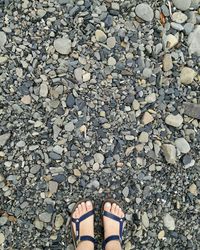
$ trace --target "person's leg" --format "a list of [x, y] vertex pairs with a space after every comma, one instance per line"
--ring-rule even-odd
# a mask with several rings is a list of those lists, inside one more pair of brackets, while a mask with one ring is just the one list
[[[104, 239], [108, 238], [110, 236], [115, 235], [119, 235], [119, 222], [116, 221], [107, 217], [103, 216], [104, 230]], [[115, 203], [111, 204], [110, 202], [106, 202], [104, 206], [104, 210], [113, 214], [121, 218], [125, 217], [124, 216], [124, 214], [121, 208], [117, 205]], [[111, 241], [106, 244], [106, 250], [122, 250], [120, 242], [116, 240], [117, 241]]]
[[[94, 217], [93, 215], [80, 222], [80, 236], [84, 236], [87, 235], [93, 237], [94, 237]], [[73, 218], [78, 219], [83, 215], [92, 210], [93, 210], [93, 207], [91, 202], [89, 201], [85, 202], [80, 203], [72, 215]], [[94, 250], [94, 245], [92, 242], [88, 241], [81, 241], [83, 242], [79, 242], [77, 247], [76, 250]], [[74, 223], [73, 224], [72, 222], [74, 233], [76, 229]]]

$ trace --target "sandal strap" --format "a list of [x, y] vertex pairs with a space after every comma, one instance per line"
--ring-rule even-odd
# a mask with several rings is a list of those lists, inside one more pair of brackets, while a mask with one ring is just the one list
[[113, 241], [119, 241], [121, 243], [120, 237], [117, 235], [114, 235], [110, 236], [103, 241], [103, 247], [102, 245], [103, 249], [104, 250], [108, 242]]
[[93, 243], [94, 244], [96, 244], [96, 240], [91, 236], [86, 236], [88, 235], [84, 236], [80, 236], [80, 241], [89, 241]]

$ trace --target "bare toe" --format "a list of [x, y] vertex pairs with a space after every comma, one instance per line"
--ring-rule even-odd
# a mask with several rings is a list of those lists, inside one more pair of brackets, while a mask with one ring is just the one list
[[79, 214], [82, 215], [82, 207], [80, 203], [78, 206], [78, 208]]
[[87, 211], [91, 211], [93, 208], [91, 201], [87, 201], [86, 203], [86, 207]]
[[116, 206], [115, 202], [114, 204], [113, 202], [111, 209], [111, 213], [115, 214]]
[[111, 203], [110, 202], [106, 202], [104, 205], [104, 210], [108, 212], [112, 211], [111, 210]]
[[82, 210], [83, 215], [85, 212], [86, 214], [86, 206], [85, 202], [82, 202], [81, 204]]

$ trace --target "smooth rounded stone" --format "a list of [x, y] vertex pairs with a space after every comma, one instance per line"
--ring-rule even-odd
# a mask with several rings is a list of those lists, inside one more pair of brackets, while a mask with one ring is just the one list
[[17, 142], [16, 146], [20, 148], [26, 147], [24, 146], [26, 145], [25, 141], [21, 141]]
[[154, 13], [152, 8], [147, 4], [145, 3], [140, 3], [142, 4], [138, 4], [135, 9], [135, 12], [137, 16], [143, 20], [148, 22], [152, 21], [154, 17]]
[[186, 138], [179, 138], [175, 140], [175, 144], [177, 148], [180, 152], [185, 154], [189, 152], [191, 148], [190, 147], [189, 143], [184, 139]]
[[145, 97], [145, 101], [148, 103], [154, 103], [156, 100], [156, 94], [154, 93], [153, 93], [149, 94], [149, 95]]
[[99, 189], [100, 185], [99, 181], [95, 180], [92, 180], [87, 186], [87, 188], [92, 189], [92, 188]]
[[41, 168], [41, 166], [40, 165], [36, 165], [36, 166], [31, 167], [30, 172], [31, 174], [35, 174], [39, 172]]
[[118, 3], [114, 2], [111, 3], [111, 8], [114, 10], [120, 10], [120, 7]]
[[109, 57], [108, 60], [108, 64], [109, 66], [113, 66], [116, 65], [116, 61], [114, 57]]
[[140, 103], [135, 99], [134, 98], [132, 105], [132, 109], [136, 111], [140, 109]]
[[107, 40], [107, 45], [110, 49], [114, 48], [116, 44], [116, 40], [115, 37], [109, 37]]
[[61, 146], [57, 145], [53, 148], [53, 150], [54, 152], [60, 155], [62, 155], [63, 151], [63, 148]]
[[176, 115], [170, 114], [165, 118], [165, 123], [169, 125], [177, 128], [181, 126], [183, 122], [183, 117], [179, 114]]
[[103, 164], [104, 160], [104, 155], [100, 153], [95, 153], [94, 155], [94, 159], [96, 163]]
[[171, 34], [170, 33], [167, 37], [166, 42], [167, 48], [171, 49], [172, 48], [177, 45], [179, 40], [178, 39], [177, 37]]
[[149, 136], [147, 132], [142, 132], [139, 137], [139, 142], [143, 143], [147, 143], [149, 139]]
[[83, 80], [83, 72], [82, 68], [79, 67], [75, 69], [74, 72], [75, 77], [78, 82], [82, 82]]
[[192, 69], [188, 67], [184, 67], [181, 71], [180, 76], [180, 80], [182, 84], [187, 84], [185, 85], [190, 84], [193, 82], [193, 81], [196, 74], [196, 72]]
[[53, 194], [57, 192], [58, 190], [58, 183], [54, 181], [49, 181], [49, 192]]
[[192, 23], [186, 23], [184, 26], [184, 30], [187, 35], [188, 35], [192, 32], [194, 28], [194, 24]]
[[195, 196], [198, 196], [198, 190], [196, 184], [192, 183], [194, 184], [190, 185], [189, 189], [187, 190]]
[[42, 221], [37, 218], [36, 218], [33, 223], [35, 227], [39, 230], [43, 230], [44, 224]]
[[183, 13], [179, 11], [180, 12], [174, 12], [172, 15], [172, 20], [177, 23], [181, 24], [187, 21], [188, 18], [187, 15], [186, 15]]
[[127, 198], [129, 194], [129, 189], [130, 188], [126, 187], [122, 190], [122, 194], [123, 194], [125, 198]]
[[65, 131], [70, 132], [72, 132], [74, 130], [75, 126], [74, 126], [73, 122], [68, 122], [70, 123], [65, 124]]
[[152, 73], [152, 69], [150, 68], [146, 68], [144, 69], [142, 74], [145, 79], [149, 78], [150, 76], [151, 78]]
[[6, 64], [5, 63], [8, 61], [8, 57], [4, 56], [0, 56], [0, 65]]
[[52, 151], [52, 152], [49, 153], [49, 157], [54, 160], [60, 160], [62, 158], [61, 155], [58, 154]]
[[149, 226], [149, 220], [148, 216], [146, 212], [145, 211], [142, 215], [142, 223], [145, 228], [148, 228]]
[[87, 72], [88, 73], [83, 74], [83, 82], [86, 82], [90, 80], [91, 78], [91, 73]]
[[59, 38], [54, 41], [54, 47], [58, 53], [65, 55], [67, 55], [71, 52], [71, 48], [72, 44], [70, 39], [66, 38], [62, 37], [64, 38]]
[[171, 54], [165, 54], [163, 58], [163, 70], [166, 72], [172, 69], [173, 68], [173, 64]]
[[174, 145], [170, 144], [163, 144], [162, 147], [164, 156], [165, 156], [166, 161], [170, 164], [175, 164], [176, 162], [176, 147], [175, 149]]
[[125, 246], [125, 250], [132, 250], [133, 248], [133, 247], [130, 241], [126, 242]]
[[56, 230], [59, 230], [62, 226], [64, 224], [64, 220], [61, 214], [57, 214], [59, 215], [56, 215], [55, 222], [55, 226]]
[[165, 231], [163, 230], [161, 230], [158, 234], [158, 239], [161, 240], [163, 239], [165, 235]]
[[77, 178], [73, 175], [72, 175], [68, 177], [68, 181], [70, 184], [74, 184], [76, 182]]
[[39, 215], [39, 219], [43, 222], [47, 223], [51, 222], [51, 220], [52, 214], [47, 212], [45, 212], [40, 214]]
[[1, 135], [0, 136], [0, 146], [4, 147], [9, 139], [11, 135], [10, 133], [6, 133]]
[[27, 105], [31, 104], [32, 99], [30, 95], [26, 95], [22, 97], [21, 100], [22, 103]]
[[191, 6], [190, 7], [194, 9], [197, 9], [200, 5], [200, 0], [191, 0]]
[[75, 99], [73, 95], [71, 94], [70, 94], [67, 96], [66, 103], [69, 108], [73, 108], [73, 107], [75, 103]]
[[189, 49], [189, 53], [190, 55], [194, 54], [198, 56], [200, 56], [200, 48], [199, 44], [200, 38], [200, 25], [197, 25], [194, 31], [189, 35], [188, 39]]
[[0, 245], [2, 245], [4, 243], [5, 239], [5, 238], [4, 234], [0, 232]]
[[48, 87], [46, 83], [42, 83], [40, 86], [40, 96], [43, 97], [47, 97], [48, 93]]
[[42, 9], [38, 9], [37, 14], [40, 18], [44, 17], [46, 14], [47, 13], [46, 10]]
[[184, 27], [180, 24], [175, 22], [171, 22], [171, 24], [170, 24], [173, 29], [180, 31], [184, 30]]
[[0, 48], [4, 46], [6, 44], [7, 38], [6, 33], [2, 31], [0, 31]]
[[169, 214], [167, 213], [164, 217], [163, 219], [164, 225], [167, 229], [171, 231], [175, 230], [175, 221], [173, 217]]
[[2, 216], [1, 218], [0, 216], [0, 226], [2, 226], [6, 224], [8, 220], [6, 216]]
[[99, 30], [96, 30], [95, 35], [97, 41], [100, 42], [105, 42], [107, 38], [106, 34], [101, 30], [97, 29]]
[[154, 119], [152, 115], [148, 112], [145, 112], [142, 118], [142, 124], [146, 125], [152, 122], [153, 120], [154, 122]]

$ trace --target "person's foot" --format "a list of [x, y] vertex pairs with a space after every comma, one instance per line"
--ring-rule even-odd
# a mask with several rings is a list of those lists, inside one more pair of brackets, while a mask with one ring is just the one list
[[[80, 222], [80, 226], [79, 233], [80, 231], [80, 236], [85, 236], [85, 235], [89, 236], [94, 237], [94, 215], [91, 215], [91, 216], [84, 220]], [[78, 219], [85, 214], [93, 210], [93, 206], [91, 201], [86, 201], [88, 202], [83, 202], [80, 204], [78, 206], [75, 210], [72, 216], [74, 219]], [[88, 241], [83, 241], [83, 242], [78, 243], [83, 247], [90, 246], [89, 249], [93, 249], [94, 247], [93, 243]], [[75, 223], [72, 223], [74, 232], [76, 235], [76, 228]]]
[[[108, 238], [110, 236], [115, 235], [119, 235], [120, 226], [119, 222], [116, 221], [105, 216], [103, 216], [104, 232], [104, 239]], [[110, 202], [106, 202], [104, 205], [104, 210], [117, 216], [121, 218], [125, 217], [124, 216], [124, 214], [121, 208], [115, 203], [111, 204]], [[106, 248], [107, 249], [121, 249], [121, 246], [119, 241], [111, 241], [107, 243]]]

